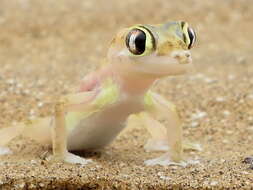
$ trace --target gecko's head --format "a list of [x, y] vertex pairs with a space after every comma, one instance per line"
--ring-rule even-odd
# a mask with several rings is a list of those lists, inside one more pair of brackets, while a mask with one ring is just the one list
[[159, 25], [138, 25], [121, 30], [112, 41], [108, 54], [108, 58], [111, 63], [115, 64], [117, 68], [122, 68], [126, 72], [138, 72], [138, 74], [146, 74], [158, 77], [169, 75], [183, 74], [189, 70], [192, 66], [191, 62], [192, 62], [190, 50], [193, 46], [196, 38], [194, 30], [188, 26], [188, 23], [179, 21], [181, 22], [169, 22]]

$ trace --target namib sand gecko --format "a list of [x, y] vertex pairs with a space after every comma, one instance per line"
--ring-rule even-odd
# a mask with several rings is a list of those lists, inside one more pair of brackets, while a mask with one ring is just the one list
[[[146, 127], [151, 136], [144, 148], [148, 151], [163, 151], [167, 152], [160, 157], [145, 161], [145, 165], [153, 165], [157, 164], [164, 165], [187, 163], [183, 158], [182, 127], [175, 106], [156, 92], [152, 92], [150, 88], [154, 82], [163, 77], [184, 74], [193, 68], [190, 50], [194, 44], [196, 38], [194, 30], [185, 22], [180, 21], [178, 22], [167, 22], [163, 24], [155, 25], [137, 25], [123, 29], [115, 36], [110, 45], [105, 63], [97, 70], [87, 75], [81, 83], [80, 88], [78, 92], [61, 97], [55, 105], [55, 114], [50, 117], [36, 119], [24, 124], [0, 129], [0, 146], [5, 147], [10, 140], [19, 135], [32, 138], [43, 144], [47, 144], [52, 145], [53, 153], [52, 160], [73, 163], [87, 164], [92, 161], [69, 152], [73, 150], [87, 150], [100, 149], [109, 144], [124, 128], [127, 124], [127, 119], [131, 114], [135, 114], [138, 122]], [[166, 125], [159, 121], [165, 119], [168, 121]], [[187, 147], [194, 148], [194, 144], [187, 144]]]

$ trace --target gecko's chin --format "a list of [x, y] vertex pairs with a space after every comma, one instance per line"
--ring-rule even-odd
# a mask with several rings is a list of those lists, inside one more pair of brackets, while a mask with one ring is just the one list
[[145, 75], [149, 75], [159, 77], [169, 76], [185, 74], [193, 70], [192, 60], [188, 60], [184, 62], [174, 59], [173, 61], [165, 62], [166, 61], [160, 62], [153, 62], [155, 63], [148, 62], [141, 64], [138, 66], [136, 65], [135, 69], [136, 71]]

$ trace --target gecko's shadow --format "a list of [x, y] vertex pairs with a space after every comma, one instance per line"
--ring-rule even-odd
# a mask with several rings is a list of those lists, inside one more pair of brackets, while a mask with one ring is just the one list
[[72, 151], [70, 152], [76, 155], [78, 155], [84, 158], [100, 158], [102, 156], [102, 152], [98, 150], [82, 150], [78, 151]]

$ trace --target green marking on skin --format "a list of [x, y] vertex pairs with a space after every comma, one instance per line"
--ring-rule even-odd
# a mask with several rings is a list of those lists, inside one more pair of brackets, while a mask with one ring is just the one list
[[68, 112], [65, 119], [66, 121], [66, 125], [68, 130], [70, 130], [77, 126], [80, 121], [95, 113], [99, 111], [108, 105], [115, 103], [118, 99], [119, 95], [119, 91], [118, 86], [114, 83], [112, 79], [107, 79], [102, 85], [102, 90], [91, 104], [95, 105], [94, 108], [95, 106], [94, 110], [87, 112]]
[[118, 98], [119, 94], [119, 91], [117, 86], [113, 81], [112, 79], [107, 79], [109, 80], [105, 81], [105, 87], [102, 86], [102, 90], [103, 89], [99, 95], [96, 98], [93, 103], [95, 105], [99, 107], [97, 108], [102, 108], [106, 105], [114, 103]]
[[144, 98], [144, 102], [146, 106], [153, 106], [154, 104], [152, 95], [151, 91], [148, 91], [145, 96]]
[[177, 113], [176, 106], [169, 101], [168, 101], [155, 93], [151, 92], [153, 91], [148, 91], [145, 96], [144, 98], [144, 102], [145, 106], [149, 107], [150, 108], [154, 108], [155, 106], [156, 97], [158, 99], [160, 99], [161, 103], [165, 106], [170, 110], [176, 113]]

